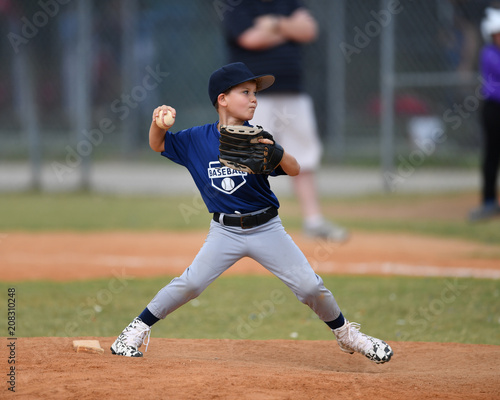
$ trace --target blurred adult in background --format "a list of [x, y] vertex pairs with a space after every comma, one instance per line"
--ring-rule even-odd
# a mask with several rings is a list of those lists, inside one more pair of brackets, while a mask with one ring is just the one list
[[292, 179], [294, 190], [300, 203], [305, 234], [310, 237], [316, 237], [339, 242], [345, 241], [348, 237], [347, 230], [324, 219], [320, 206], [315, 178], [315, 173], [321, 160], [322, 146], [318, 134], [312, 99], [304, 90], [304, 72], [301, 45], [314, 41], [318, 33], [318, 24], [308, 10], [295, 0], [242, 0], [223, 20], [230, 62], [242, 61], [257, 75], [267, 73], [274, 74], [276, 81], [272, 88], [258, 96], [259, 106], [252, 121], [253, 125], [261, 125], [272, 133], [275, 138], [296, 158], [301, 166], [301, 173]]
[[480, 54], [480, 71], [483, 83], [483, 91], [484, 101], [481, 118], [483, 138], [482, 161], [481, 171], [482, 175], [482, 188], [481, 205], [470, 213], [470, 220], [475, 221], [482, 220], [496, 216], [500, 216], [500, 208], [497, 195], [497, 182], [500, 159], [500, 9], [487, 8], [485, 17], [481, 25], [481, 30], [486, 42]]

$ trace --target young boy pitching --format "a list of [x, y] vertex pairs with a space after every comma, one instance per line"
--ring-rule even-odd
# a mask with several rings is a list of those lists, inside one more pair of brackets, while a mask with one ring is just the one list
[[[359, 324], [348, 322], [344, 317], [332, 293], [325, 287], [321, 278], [315, 273], [304, 255], [286, 232], [278, 215], [279, 201], [270, 188], [269, 177], [284, 175], [294, 176], [300, 173], [300, 167], [295, 158], [280, 147], [268, 133], [256, 140], [266, 148], [266, 154], [278, 154], [278, 165], [265, 173], [250, 173], [231, 168], [221, 163], [221, 130], [238, 131], [238, 127], [248, 127], [257, 106], [256, 93], [271, 86], [274, 82], [274, 77], [270, 75], [255, 76], [243, 63], [231, 63], [217, 70], [211, 75], [209, 82], [209, 96], [219, 115], [219, 122], [183, 130], [174, 134], [169, 130], [175, 121], [176, 112], [174, 108], [163, 105], [154, 110], [149, 133], [150, 146], [155, 151], [188, 169], [209, 211], [213, 216], [206, 241], [191, 264], [182, 274], [160, 290], [138, 317], [127, 326], [112, 345], [111, 350], [113, 354], [131, 357], [143, 357], [138, 349], [149, 337], [151, 326], [184, 304], [200, 295], [206, 287], [242, 257], [251, 257], [285, 283], [301, 302], [308, 305], [332, 330], [342, 351], [349, 353], [359, 352], [375, 363], [384, 363], [390, 360], [393, 354], [391, 347], [383, 341], [359, 332]], [[172, 118], [167, 129], [161, 128], [156, 121], [162, 110], [162, 115], [170, 113]]]

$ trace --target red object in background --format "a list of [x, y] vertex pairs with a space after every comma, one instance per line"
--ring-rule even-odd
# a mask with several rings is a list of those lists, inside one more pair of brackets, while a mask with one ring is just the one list
[[[407, 94], [396, 96], [394, 103], [394, 110], [397, 115], [403, 116], [407, 116], [428, 115], [430, 112], [429, 108], [426, 102], [422, 100], [415, 96]], [[376, 97], [369, 101], [367, 106], [367, 110], [369, 114], [375, 117], [379, 117], [382, 112], [382, 103], [380, 97]]]

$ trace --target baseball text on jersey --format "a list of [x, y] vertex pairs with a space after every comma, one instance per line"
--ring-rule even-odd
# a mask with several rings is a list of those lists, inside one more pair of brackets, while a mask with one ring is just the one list
[[230, 194], [234, 193], [238, 189], [246, 183], [245, 177], [247, 174], [246, 172], [235, 170], [228, 167], [222, 166], [219, 161], [214, 161], [209, 163], [208, 172], [208, 177], [210, 178], [212, 186], [223, 193]]

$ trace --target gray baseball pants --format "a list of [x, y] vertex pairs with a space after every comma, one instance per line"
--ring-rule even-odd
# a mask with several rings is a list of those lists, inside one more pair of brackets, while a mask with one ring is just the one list
[[314, 271], [302, 252], [286, 232], [278, 215], [263, 225], [248, 229], [226, 226], [212, 220], [208, 234], [204, 244], [190, 266], [183, 273], [180, 277], [175, 278], [166, 286], [160, 290], [147, 307], [153, 315], [162, 319], [184, 304], [200, 295], [213, 281], [240, 259], [244, 257], [249, 257], [257, 261], [287, 285], [301, 302], [309, 306], [318, 316], [323, 321], [331, 321], [336, 319], [341, 313], [333, 294], [324, 286], [323, 281]]

